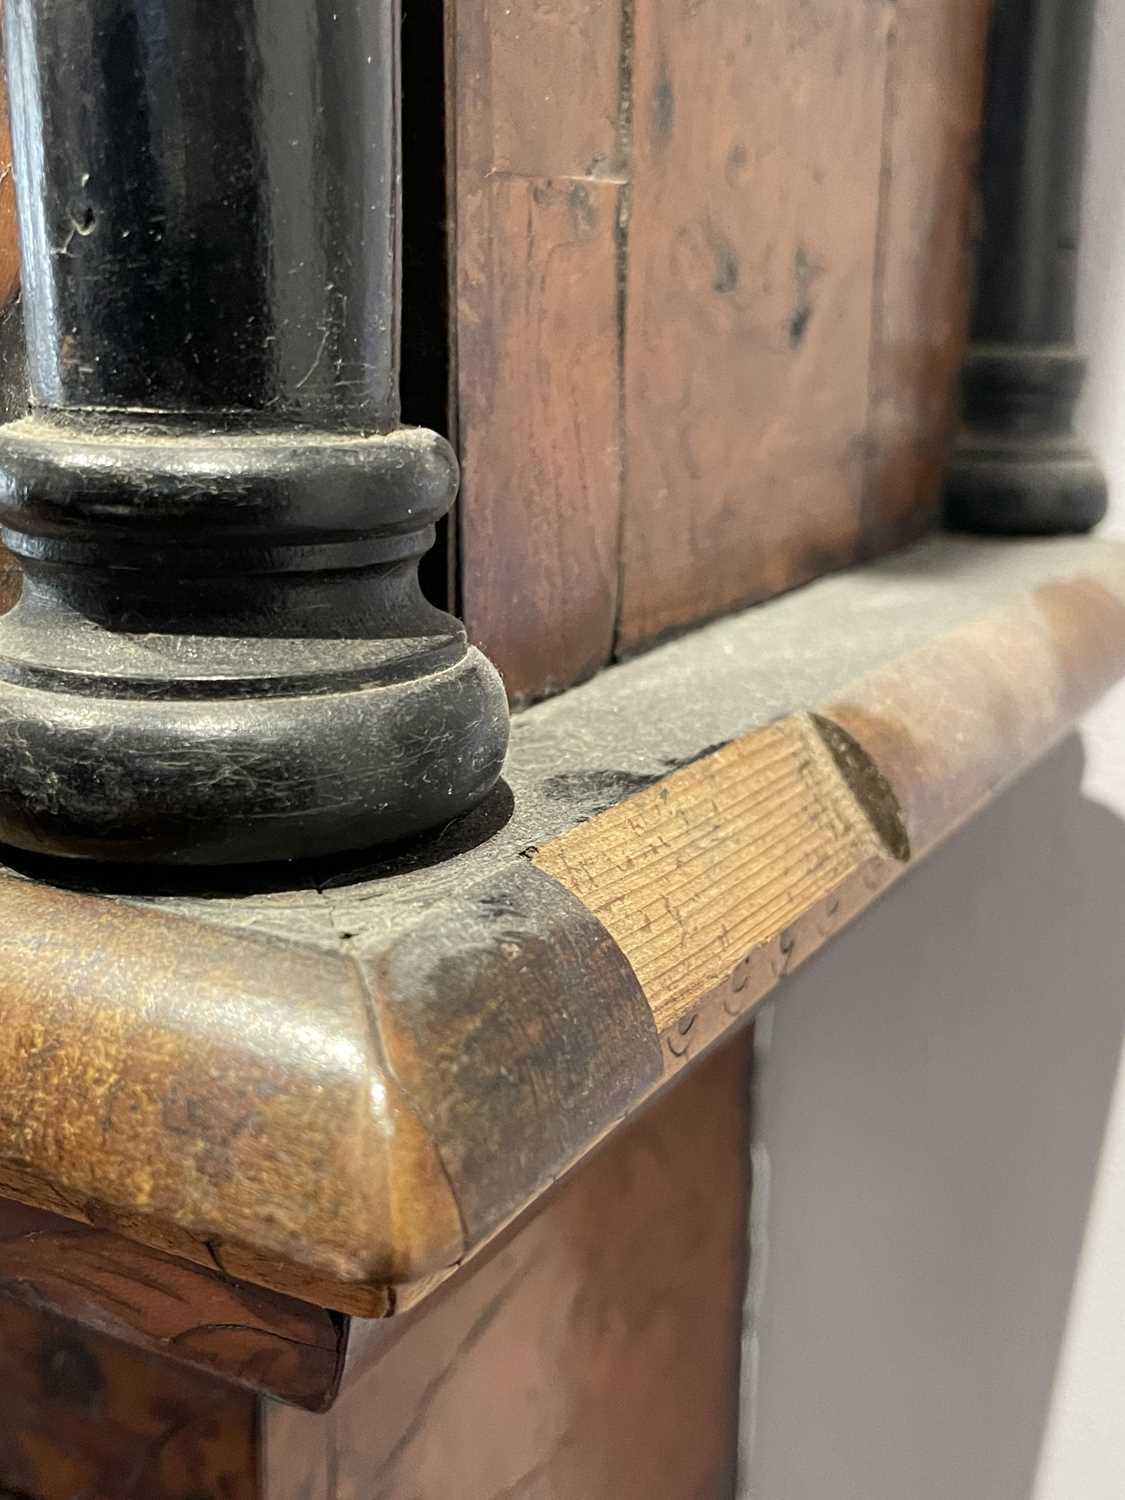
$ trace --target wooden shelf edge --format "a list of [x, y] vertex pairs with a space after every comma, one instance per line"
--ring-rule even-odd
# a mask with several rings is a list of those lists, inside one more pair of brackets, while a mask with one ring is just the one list
[[942, 539], [693, 634], [516, 719], [507, 821], [449, 859], [411, 857], [321, 882], [316, 891], [157, 899], [60, 889], [9, 871], [0, 881], [0, 1189], [9, 1196], [318, 1306], [371, 1317], [411, 1304], [522, 1212], [645, 1100], [666, 1085], [893, 882], [1060, 738], [1125, 669], [1125, 547], [1098, 541], [998, 543]]

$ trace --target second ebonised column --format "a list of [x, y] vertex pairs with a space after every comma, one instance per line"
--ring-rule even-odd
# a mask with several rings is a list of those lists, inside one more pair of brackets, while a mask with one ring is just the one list
[[947, 482], [945, 514], [953, 527], [993, 533], [1049, 533], [1087, 530], [1103, 518], [1107, 488], [1098, 462], [1073, 434], [1073, 417], [1085, 367], [1075, 345], [1076, 280], [1093, 0], [996, 0], [989, 49], [981, 170], [981, 224], [972, 341], [963, 376], [963, 428]]

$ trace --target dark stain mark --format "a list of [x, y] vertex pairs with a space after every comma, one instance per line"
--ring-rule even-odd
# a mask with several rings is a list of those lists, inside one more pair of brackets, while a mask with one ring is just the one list
[[596, 211], [589, 189], [582, 183], [572, 183], [568, 192], [568, 206], [572, 224], [576, 233], [582, 236], [591, 233], [596, 224]]
[[602, 811], [618, 803], [628, 796], [644, 789], [661, 779], [660, 773], [647, 774], [612, 768], [592, 769], [564, 772], [546, 778], [542, 785], [542, 794], [553, 801], [584, 804], [593, 811]]
[[784, 928], [779, 936], [778, 944], [781, 961], [780, 965], [775, 961], [772, 965], [773, 971], [777, 980], [787, 976], [796, 946], [796, 936], [791, 928]]
[[667, 145], [672, 135], [675, 119], [675, 98], [672, 84], [668, 70], [667, 59], [662, 51], [657, 77], [650, 101], [650, 124], [653, 141], [655, 145], [662, 147]]
[[219, 1253], [221, 1246], [221, 1241], [213, 1237], [206, 1237], [201, 1241], [215, 1269], [225, 1277], [227, 1273]]
[[738, 254], [734, 246], [725, 234], [708, 220], [705, 230], [709, 246], [715, 262], [715, 273], [712, 285], [715, 292], [720, 295], [729, 295], [737, 289], [739, 283], [740, 265]]
[[634, 772], [619, 768], [593, 768], [561, 773], [546, 778], [541, 785], [541, 795], [554, 802], [577, 804], [590, 810], [590, 815], [613, 807], [626, 798], [664, 780], [666, 776], [713, 754], [730, 742], [719, 742], [682, 757], [664, 757], [661, 762], [662, 770], [650, 773]]
[[677, 1059], [684, 1059], [688, 1054], [692, 1044], [690, 1039], [681, 1047], [677, 1047], [674, 1035], [669, 1035], [666, 1039], [666, 1044], [670, 1053]]
[[679, 770], [691, 765], [712, 755], [725, 748], [731, 741], [727, 740], [712, 743], [686, 756], [674, 757], [665, 757], [662, 761], [668, 772]]
[[617, 113], [613, 162], [616, 175], [627, 176], [631, 165], [633, 125], [633, 98], [635, 39], [635, 0], [622, 0], [619, 44]]
[[729, 186], [734, 186], [741, 177], [748, 160], [748, 153], [745, 144], [738, 141], [731, 149], [727, 157], [725, 168], [726, 181]]
[[876, 763], [853, 736], [841, 726], [825, 716], [815, 714], [811, 716], [817, 731], [849, 788], [860, 804], [882, 844], [894, 859], [900, 862], [908, 862], [911, 857], [910, 841], [903, 812], [893, 788]]
[[812, 304], [805, 304], [796, 308], [789, 322], [789, 340], [792, 348], [797, 348], [802, 341], [812, 314]]
[[804, 248], [799, 246], [794, 256], [794, 283], [795, 289], [793, 311], [788, 322], [789, 345], [795, 349], [800, 346], [807, 331], [814, 309], [811, 293], [812, 287], [823, 271], [823, 267], [812, 258]]
[[94, 1406], [103, 1392], [105, 1381], [97, 1360], [92, 1353], [77, 1340], [60, 1339], [50, 1343], [44, 1348], [42, 1358], [42, 1375], [44, 1392], [48, 1399], [60, 1399], [74, 1402], [87, 1407]]

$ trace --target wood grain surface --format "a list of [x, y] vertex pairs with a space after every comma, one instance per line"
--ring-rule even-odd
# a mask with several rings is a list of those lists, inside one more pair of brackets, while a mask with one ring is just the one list
[[869, 428], [871, 461], [865, 487], [862, 518], [863, 548], [871, 554], [899, 544], [936, 522], [944, 470], [957, 419], [957, 375], [967, 335], [973, 277], [971, 252], [986, 40], [992, 0], [898, 0], [894, 12], [888, 70], [884, 138], [884, 175], [873, 318]]
[[[7, 309], [18, 293], [20, 278], [20, 256], [17, 225], [6, 70], [0, 60], [0, 310]], [[0, 24], [3, 20], [4, 6], [0, 0]]]
[[[6, 1126], [0, 1136], [0, 1192], [240, 1277], [347, 1311], [377, 1316], [386, 1310], [385, 1283], [455, 1262], [462, 1246], [460, 1218], [434, 1149], [399, 1090], [377, 1065], [363, 980], [347, 957], [210, 926], [201, 931], [181, 917], [20, 879], [0, 878], [0, 1081]], [[426, 1244], [413, 1242], [414, 1228], [425, 1223]]]
[[461, 604], [473, 635], [500, 668], [513, 701], [522, 701], [588, 676], [607, 660], [612, 649], [616, 608], [620, 511], [619, 333], [617, 243], [623, 205], [620, 166], [621, 17], [619, 0], [566, 0], [546, 6], [509, 5], [499, 0], [451, 0], [454, 193], [455, 409], [452, 423], [463, 463], [460, 505]]
[[[78, 892], [10, 873], [0, 879], [0, 1172], [7, 1194], [221, 1272], [340, 1310], [378, 1314], [425, 1297], [714, 1044], [916, 860], [1032, 762], [1125, 670], [1125, 548], [1110, 542], [983, 543], [943, 538], [681, 638], [524, 714], [514, 735], [506, 801], [479, 821], [359, 868], [318, 869], [310, 896], [325, 923], [311, 923], [300, 890], [147, 896]], [[104, 1303], [139, 1297], [101, 1275], [90, 1295], [93, 1318], [122, 1316]]]
[[[6, 71], [0, 54], [0, 420], [7, 421], [24, 414], [27, 407], [28, 389], [20, 297], [20, 256]], [[17, 599], [22, 577], [11, 555], [0, 543], [0, 614], [6, 612]], [[0, 24], [3, 20], [4, 6], [0, 0]]]
[[446, 1289], [348, 1390], [325, 1418], [273, 1407], [264, 1413], [264, 1469], [267, 1500], [610, 1500], [721, 1500], [734, 1494], [748, 1186], [749, 1039], [745, 1034], [627, 1128], [576, 1173], [544, 1210]]
[[0, 1297], [64, 1317], [169, 1360], [195, 1366], [274, 1397], [316, 1410], [332, 1400], [340, 1377], [345, 1339], [345, 1320], [318, 1307], [291, 1299], [110, 1234], [9, 1200], [0, 1200]]
[[969, 290], [968, 250], [987, 0], [879, 0], [845, 7], [828, 0], [571, 0], [544, 7], [503, 6], [498, 0], [449, 0], [449, 132], [455, 169], [451, 197], [453, 424], [465, 462], [460, 541], [462, 599], [469, 630], [501, 665], [517, 702], [549, 694], [663, 635], [902, 542], [932, 522], [950, 432]]
[[[465, 1250], [474, 1249], [554, 1182], [651, 1092], [661, 1078], [661, 1051], [648, 1000], [618, 943], [581, 899], [524, 859], [403, 935], [363, 965], [383, 1062], [432, 1140], [459, 1211]], [[464, 1087], [449, 1088], [451, 1075], [464, 1079]]]
[[0, 613], [6, 612], [17, 601], [22, 584], [22, 575], [14, 558], [0, 544]]
[[744, 956], [766, 948], [797, 920], [870, 864], [908, 851], [889, 789], [883, 788], [881, 825], [892, 824], [888, 847], [838, 766], [814, 719], [795, 715], [706, 757], [539, 849], [533, 861], [573, 891], [599, 918], [629, 958], [662, 1034], [684, 1021], [701, 998], [727, 979]]
[[0, 1304], [0, 1490], [23, 1500], [255, 1500], [261, 1500], [255, 1472], [257, 1445], [256, 1397], [88, 1331], [7, 1301]]
[[858, 545], [889, 8], [879, 4], [841, 6], [832, 0], [704, 0], [700, 6], [638, 0], [635, 19], [634, 118], [624, 361], [627, 465], [618, 646], [625, 652], [704, 617], [771, 594], [852, 559]]
[[1047, 583], [1028, 596], [917, 651], [895, 671], [884, 669], [865, 675], [824, 712], [861, 742], [895, 787], [913, 851], [919, 856], [927, 853], [1000, 792], [1014, 778], [1016, 765], [1033, 763], [1055, 744], [1101, 690], [1109, 670], [1114, 641], [1125, 628], [1125, 600], [1094, 578], [1078, 578], [1065, 585]]

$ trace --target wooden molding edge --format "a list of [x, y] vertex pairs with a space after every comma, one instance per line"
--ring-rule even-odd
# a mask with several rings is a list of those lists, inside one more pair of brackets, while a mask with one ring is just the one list
[[40, 1312], [64, 1317], [128, 1344], [310, 1410], [325, 1410], [337, 1392], [343, 1367], [348, 1320], [315, 1304], [298, 1301], [120, 1237], [10, 1200], [0, 1201], [0, 1297]]
[[463, 1249], [460, 1216], [433, 1145], [376, 1054], [368, 1005], [356, 967], [346, 955], [326, 954], [251, 933], [234, 933], [98, 897], [7, 878], [0, 881], [0, 1193], [238, 1277], [344, 1311], [378, 1317], [388, 1310], [387, 1286], [456, 1260]]
[[532, 862], [572, 891], [603, 923], [632, 964], [660, 1034], [681, 1033], [702, 997], [726, 983], [737, 967], [861, 873], [892, 858], [908, 859], [908, 839], [892, 792], [864, 751], [825, 719], [798, 713], [719, 749], [537, 850]]
[[[953, 546], [962, 573], [916, 591], [923, 620], [906, 621], [907, 647], [886, 646], [876, 619], [868, 671], [814, 662], [821, 686], [799, 691], [793, 709], [686, 757], [661, 776], [622, 768], [563, 775], [557, 768], [599, 721], [624, 722], [643, 698], [656, 722], [679, 699], [689, 733], [704, 734], [716, 711], [709, 695], [754, 680], [755, 660], [731, 667], [731, 642], [823, 609], [826, 632], [837, 634], [902, 595], [904, 581], [883, 564], [700, 632], [527, 714], [509, 769], [516, 805], [509, 828], [448, 859], [374, 874], [341, 887], [333, 940], [271, 936], [256, 924], [291, 920], [261, 896], [235, 899], [200, 916], [198, 902], [164, 908], [0, 878], [0, 1183], [9, 1195], [316, 1304], [369, 1317], [411, 1305], [529, 1206], [646, 1099], [746, 1017], [762, 997], [1065, 732], [1125, 668], [1125, 547], [1096, 542]], [[953, 544], [934, 542], [910, 563], [923, 575]], [[602, 745], [601, 767], [634, 752]], [[996, 604], [989, 567], [1006, 583]], [[652, 754], [642, 720], [637, 754]]]

